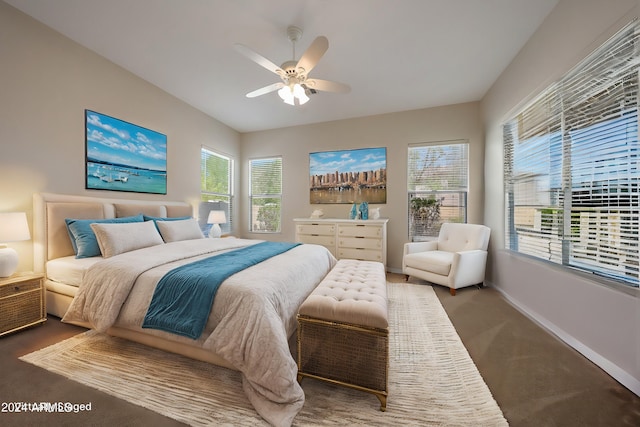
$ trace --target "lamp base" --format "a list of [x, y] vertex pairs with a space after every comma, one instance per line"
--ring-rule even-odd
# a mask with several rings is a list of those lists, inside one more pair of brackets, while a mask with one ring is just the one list
[[214, 223], [211, 227], [209, 233], [209, 237], [212, 238], [220, 238], [222, 233], [222, 231], [219, 225]]
[[8, 277], [14, 274], [17, 268], [18, 264], [18, 255], [16, 251], [12, 248], [7, 247], [3, 245], [0, 248], [0, 277]]

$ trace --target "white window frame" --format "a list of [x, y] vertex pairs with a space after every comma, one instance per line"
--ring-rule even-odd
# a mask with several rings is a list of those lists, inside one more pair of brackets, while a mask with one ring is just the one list
[[[201, 194], [198, 212], [198, 222], [203, 233], [207, 236], [212, 224], [207, 223], [209, 212], [212, 210], [221, 210], [225, 212], [227, 222], [224, 224], [219, 224], [223, 235], [233, 233], [234, 193], [233, 177], [234, 175], [234, 161], [232, 157], [203, 145], [201, 148]], [[214, 157], [228, 162], [227, 167], [228, 172], [226, 177], [215, 177], [222, 182], [226, 181], [226, 189], [229, 191], [215, 191], [215, 189], [207, 189], [205, 184], [207, 176], [213, 174], [213, 171], [208, 170], [205, 165], [205, 156]]]
[[[282, 198], [283, 176], [283, 161], [282, 156], [272, 156], [268, 157], [249, 159], [249, 228], [252, 233], [281, 233], [282, 225]], [[254, 175], [260, 171], [255, 169], [260, 165], [267, 164], [270, 162], [274, 162], [279, 165], [279, 170], [273, 178], [277, 181], [274, 185], [278, 188], [273, 188], [269, 191], [259, 188], [262, 181], [254, 183]], [[267, 202], [262, 208], [254, 206], [254, 203], [260, 200], [272, 200], [272, 202]], [[272, 225], [275, 221], [275, 227]]]
[[467, 204], [469, 168], [469, 145], [467, 140], [453, 140], [414, 144], [408, 146], [407, 167], [408, 213], [408, 236], [410, 241], [419, 241], [430, 240], [438, 236], [442, 223], [447, 222], [467, 223]]
[[622, 284], [626, 287], [638, 287], [638, 228], [640, 220], [640, 145], [638, 136], [639, 86], [638, 70], [639, 23], [633, 22], [596, 50], [504, 124], [505, 174], [505, 247], [509, 250], [544, 260], [574, 271], [583, 272], [599, 278], [602, 283]]

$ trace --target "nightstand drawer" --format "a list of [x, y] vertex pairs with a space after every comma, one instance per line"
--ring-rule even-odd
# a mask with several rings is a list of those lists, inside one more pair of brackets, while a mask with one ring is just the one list
[[0, 299], [13, 296], [28, 291], [39, 290], [41, 286], [40, 279], [35, 279], [29, 281], [17, 283], [9, 284], [4, 286], [0, 286]]
[[26, 327], [42, 323], [46, 321], [46, 315], [44, 295], [44, 289], [42, 281], [42, 275], [34, 274], [23, 274], [0, 280], [0, 336], [22, 329]]

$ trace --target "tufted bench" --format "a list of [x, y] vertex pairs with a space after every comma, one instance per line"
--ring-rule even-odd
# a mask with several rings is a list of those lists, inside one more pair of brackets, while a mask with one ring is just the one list
[[341, 259], [301, 305], [298, 314], [298, 382], [305, 377], [311, 377], [375, 394], [381, 402], [380, 411], [386, 411], [388, 376], [388, 358], [389, 354], [387, 297], [385, 268], [382, 263], [378, 262]]

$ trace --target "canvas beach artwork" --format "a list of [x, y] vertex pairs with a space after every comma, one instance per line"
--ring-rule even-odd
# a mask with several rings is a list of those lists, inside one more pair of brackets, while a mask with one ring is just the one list
[[386, 147], [310, 153], [310, 204], [350, 204], [355, 203], [382, 204], [386, 203], [386, 183], [387, 179], [386, 160]]
[[161, 194], [167, 194], [167, 137], [161, 133], [129, 123], [125, 121], [89, 110], [85, 110], [86, 148], [86, 188], [90, 189]]

